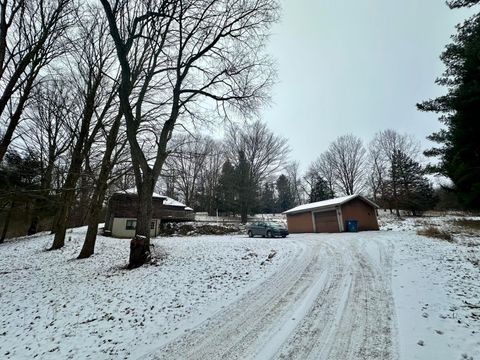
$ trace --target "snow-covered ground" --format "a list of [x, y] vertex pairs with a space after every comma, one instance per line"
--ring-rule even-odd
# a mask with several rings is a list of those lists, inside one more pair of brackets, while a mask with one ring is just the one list
[[[270, 358], [291, 359], [480, 359], [480, 268], [475, 260], [480, 258], [480, 233], [460, 228], [454, 221], [462, 215], [399, 219], [381, 212], [382, 231], [351, 234], [296, 234], [284, 239], [247, 238], [243, 235], [173, 237], [154, 239], [156, 264], [129, 271], [124, 269], [128, 256], [128, 240], [99, 237], [95, 254], [91, 259], [77, 260], [85, 228], [75, 229], [68, 234], [65, 248], [58, 251], [44, 251], [52, 242], [52, 235], [45, 234], [8, 241], [0, 247], [0, 359], [137, 359], [142, 358], [195, 359], [265, 359]], [[449, 229], [453, 234], [452, 242], [416, 235], [417, 230], [430, 224]], [[168, 254], [164, 260], [161, 248]]]
[[[456, 215], [430, 216], [419, 218], [405, 218], [399, 219], [386, 213], [381, 213], [380, 221], [383, 229], [391, 229], [391, 239], [395, 247], [392, 284], [399, 333], [400, 359], [480, 359], [480, 268], [477, 261], [480, 257], [480, 233], [467, 229], [463, 229], [455, 224], [455, 220], [464, 219], [480, 221], [480, 217]], [[453, 242], [416, 235], [416, 231], [432, 225], [453, 233]]]
[[[297, 245], [277, 239], [250, 239], [244, 236], [211, 236], [158, 238], [153, 240], [157, 254], [162, 246], [168, 255], [158, 266], [151, 265], [130, 271], [123, 269], [128, 259], [129, 241], [99, 236], [95, 256], [85, 260], [76, 260], [85, 230], [81, 227], [68, 234], [66, 245], [61, 251], [44, 251], [51, 245], [52, 235], [46, 235], [9, 241], [0, 247], [0, 359], [84, 359], [109, 359], [136, 358], [201, 322], [270, 275], [296, 250]], [[273, 249], [277, 252], [270, 261], [265, 261]]]

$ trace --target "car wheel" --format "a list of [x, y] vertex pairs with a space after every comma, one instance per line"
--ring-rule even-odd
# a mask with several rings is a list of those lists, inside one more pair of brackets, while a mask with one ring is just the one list
[[252, 231], [249, 230], [248, 232], [248, 236], [251, 238], [254, 236], [252, 232]]
[[286, 235], [282, 235], [282, 238], [286, 238]]
[[267, 237], [270, 238], [272, 237], [272, 234], [270, 230], [268, 230], [266, 234]]

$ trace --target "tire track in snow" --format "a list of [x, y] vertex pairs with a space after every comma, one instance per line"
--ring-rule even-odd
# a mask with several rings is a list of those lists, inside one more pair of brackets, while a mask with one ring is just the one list
[[351, 237], [344, 238], [339, 235], [313, 238], [311, 235], [294, 239], [305, 247], [280, 270], [256, 288], [250, 291], [227, 309], [221, 311], [189, 333], [175, 339], [157, 351], [151, 358], [156, 359], [376, 359], [395, 359], [397, 352], [393, 338], [394, 328], [393, 303], [390, 288], [390, 276], [391, 256], [383, 243], [376, 242], [380, 255], [380, 264], [374, 262], [361, 240]]

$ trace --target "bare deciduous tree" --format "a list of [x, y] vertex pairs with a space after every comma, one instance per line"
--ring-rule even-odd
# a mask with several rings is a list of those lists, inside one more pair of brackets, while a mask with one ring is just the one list
[[105, 122], [112, 116], [116, 116], [118, 109], [114, 101], [117, 94], [117, 84], [108, 76], [114, 63], [114, 49], [109, 42], [108, 34], [106, 33], [107, 25], [99, 10], [87, 5], [86, 9], [80, 9], [77, 14], [78, 38], [74, 37], [70, 39], [72, 50], [68, 59], [70, 67], [72, 88], [78, 99], [78, 108], [75, 113], [78, 117], [78, 127], [65, 181], [63, 185], [59, 205], [54, 221], [53, 229], [55, 235], [51, 250], [58, 249], [64, 246], [69, 212], [75, 198], [75, 189], [84, 161], [89, 154], [92, 146], [96, 139], [99, 131], [105, 126]]
[[201, 199], [198, 203], [200, 208], [212, 215], [216, 212], [219, 200], [217, 192], [218, 192], [220, 184], [220, 179], [222, 171], [222, 166], [225, 160], [225, 158], [222, 144], [218, 142], [213, 141], [210, 151], [202, 171], [200, 175], [199, 188], [198, 192]]
[[266, 124], [260, 121], [256, 121], [252, 124], [246, 124], [245, 126], [233, 125], [228, 129], [226, 137], [226, 149], [229, 160], [235, 165], [238, 161], [238, 154], [242, 150], [250, 165], [254, 183], [257, 186], [265, 180], [275, 174], [286, 165], [287, 160], [290, 150], [286, 139], [276, 135], [269, 129]]
[[114, 118], [112, 123], [105, 135], [105, 145], [99, 173], [96, 179], [92, 197], [89, 204], [86, 222], [88, 227], [82, 248], [78, 258], [89, 258], [94, 252], [102, 207], [107, 191], [108, 186], [110, 185], [109, 181], [112, 171], [122, 154], [126, 144], [126, 138], [119, 139], [119, 135], [120, 131], [122, 115], [120, 111]]
[[288, 164], [285, 168], [289, 182], [292, 188], [292, 194], [294, 198], [294, 205], [298, 205], [304, 202], [302, 195], [302, 180], [300, 176], [300, 169], [299, 171], [300, 163], [297, 161], [293, 161]]
[[307, 187], [311, 190], [318, 176], [319, 177], [323, 178], [326, 182], [331, 193], [334, 194], [337, 192], [336, 185], [337, 178], [336, 175], [336, 171], [334, 165], [328, 152], [324, 152], [310, 165], [304, 178], [305, 183], [306, 182]]
[[[150, 225], [152, 213], [152, 196], [155, 185], [168, 155], [167, 145], [177, 123], [189, 128], [200, 118], [199, 114], [209, 106], [225, 116], [231, 109], [246, 115], [256, 111], [260, 105], [268, 99], [266, 91], [272, 81], [272, 63], [263, 53], [267, 30], [278, 17], [278, 3], [273, 0], [202, 0], [198, 1], [172, 0], [113, 2], [101, 0], [109, 25], [110, 33], [115, 45], [121, 73], [119, 94], [120, 104], [126, 125], [139, 201], [137, 216], [136, 236], [131, 245], [130, 267], [142, 265], [150, 256]], [[147, 158], [144, 151], [146, 142], [156, 150], [153, 158]]]
[[394, 164], [395, 154], [402, 153], [412, 159], [417, 159], [419, 152], [419, 144], [412, 136], [405, 134], [401, 134], [391, 129], [387, 129], [376, 134], [370, 145], [371, 162], [373, 161], [373, 179], [375, 188], [384, 189], [387, 179], [391, 188], [392, 199], [388, 199], [390, 208], [394, 208], [398, 216], [400, 215], [398, 194], [399, 180], [396, 176], [397, 171], [391, 171]]
[[310, 166], [304, 178], [307, 191], [312, 189], [314, 182], [320, 177], [325, 180], [331, 194], [340, 193], [347, 195], [351, 195], [360, 192], [365, 185], [364, 177], [365, 151], [362, 141], [358, 138], [352, 135], [346, 135], [338, 138], [330, 144], [328, 150], [321, 154]]
[[369, 146], [368, 151], [367, 164], [368, 162], [368, 172], [367, 181], [370, 188], [371, 193], [375, 202], [377, 202], [379, 198], [383, 198], [385, 191], [385, 182], [388, 175], [388, 165], [385, 159], [382, 155], [382, 151], [377, 145], [375, 141], [372, 141]]
[[42, 188], [45, 192], [45, 195], [51, 192], [54, 186], [53, 181], [54, 167], [61, 156], [67, 153], [75, 139], [76, 119], [72, 112], [74, 100], [70, 88], [62, 78], [62, 74], [57, 74], [43, 79], [42, 83], [36, 86], [32, 94], [29, 107], [26, 108], [25, 115], [25, 119], [20, 127], [19, 135], [27, 151], [37, 153], [42, 161]]
[[213, 148], [213, 141], [209, 138], [200, 136], [196, 138], [189, 136], [180, 136], [172, 139], [170, 150], [170, 156], [166, 161], [165, 166], [169, 172], [175, 174], [175, 187], [180, 193], [186, 205], [193, 207], [195, 202], [196, 193], [198, 182], [207, 162], [208, 158], [212, 152]]
[[4, 128], [0, 133], [0, 162], [3, 158], [12, 139], [22, 117], [23, 112], [40, 73], [53, 59], [65, 51], [65, 47], [62, 41], [67, 30], [71, 25], [70, 14], [72, 10], [71, 6], [72, 0], [39, 0], [29, 1], [23, 0], [9, 1], [5, 0], [0, 2], [0, 119]]

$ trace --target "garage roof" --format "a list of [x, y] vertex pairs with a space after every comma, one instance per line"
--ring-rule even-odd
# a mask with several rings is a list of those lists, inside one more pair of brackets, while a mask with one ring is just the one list
[[363, 201], [371, 205], [376, 208], [379, 208], [379, 206], [373, 202], [362, 196], [357, 194], [336, 198], [326, 200], [307, 204], [301, 205], [291, 209], [284, 212], [284, 214], [290, 214], [306, 212], [319, 209], [333, 208], [344, 204], [356, 198], [358, 198]]

